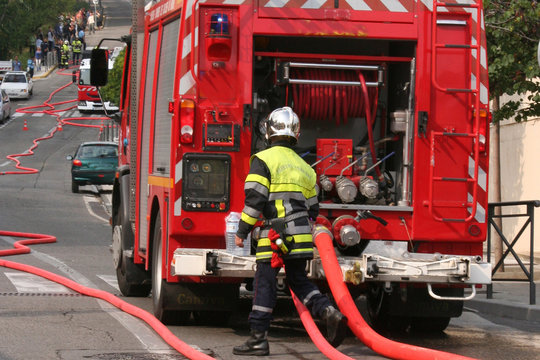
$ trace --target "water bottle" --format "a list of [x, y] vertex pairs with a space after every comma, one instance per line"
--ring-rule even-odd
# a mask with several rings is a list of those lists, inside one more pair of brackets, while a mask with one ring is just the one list
[[[238, 225], [240, 220], [241, 215], [236, 212], [231, 212], [225, 219], [225, 231], [226, 247], [226, 251], [232, 254], [238, 254], [242, 252], [243, 248], [236, 247], [235, 240], [236, 233], [238, 229]], [[246, 246], [246, 244], [243, 245]]]

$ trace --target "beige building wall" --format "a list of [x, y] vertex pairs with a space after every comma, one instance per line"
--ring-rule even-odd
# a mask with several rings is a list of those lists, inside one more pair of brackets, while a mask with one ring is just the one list
[[[512, 121], [501, 123], [500, 130], [501, 202], [513, 201], [540, 200], [540, 119], [536, 119], [520, 123]], [[503, 220], [503, 232], [507, 238], [511, 242], [526, 221], [526, 217], [521, 218], [508, 218]], [[530, 226], [525, 232], [520, 238], [514, 248], [520, 254], [530, 254]], [[534, 247], [536, 253], [540, 252], [540, 208], [535, 208]], [[515, 207], [507, 208], [504, 213], [525, 213], [527, 207], [523, 206], [519, 208]], [[493, 202], [494, 187], [489, 186], [489, 201]], [[490, 167], [495, 163], [493, 150], [490, 154]], [[493, 171], [490, 171], [490, 184], [493, 184]], [[491, 129], [491, 138], [492, 140], [495, 128], [492, 124]], [[509, 256], [513, 259], [511, 253]]]

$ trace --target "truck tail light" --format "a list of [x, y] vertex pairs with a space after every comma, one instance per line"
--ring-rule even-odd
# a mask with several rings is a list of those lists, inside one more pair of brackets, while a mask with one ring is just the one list
[[180, 142], [184, 144], [189, 144], [193, 143], [193, 131], [195, 112], [195, 104], [193, 100], [183, 99], [180, 105]]
[[[490, 117], [488, 111], [485, 109], [480, 109], [479, 112], [479, 127], [478, 131], [479, 137], [479, 152], [481, 153], [485, 153], [487, 149], [487, 134], [489, 127]], [[476, 109], [475, 111], [473, 116], [476, 116]]]
[[82, 164], [81, 160], [75, 159], [77, 160], [73, 160], [72, 164], [74, 165], [72, 166], [81, 167], [82, 165]]

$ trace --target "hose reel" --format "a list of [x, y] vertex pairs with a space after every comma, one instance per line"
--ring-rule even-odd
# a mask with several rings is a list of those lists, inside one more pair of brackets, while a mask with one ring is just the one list
[[293, 98], [293, 108], [300, 117], [320, 121], [324, 120], [333, 121], [338, 125], [345, 123], [351, 118], [363, 117], [366, 109], [365, 98], [362, 93], [359, 78], [359, 72], [365, 72], [369, 74], [366, 84], [369, 88], [369, 98], [373, 104], [369, 108], [375, 109], [378, 93], [378, 87], [384, 83], [384, 70], [383, 66], [371, 65], [325, 64], [319, 63], [283, 62], [278, 65], [277, 80], [279, 84], [290, 84]]

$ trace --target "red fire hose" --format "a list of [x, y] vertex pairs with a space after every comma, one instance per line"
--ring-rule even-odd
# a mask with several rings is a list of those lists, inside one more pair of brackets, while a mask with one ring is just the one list
[[[170, 346], [190, 359], [203, 360], [208, 360], [215, 359], [207, 355], [194, 349], [179, 339], [164, 325], [159, 320], [149, 313], [137, 307], [122, 300], [114, 295], [102, 290], [95, 289], [83, 286], [65, 277], [28, 265], [10, 261], [0, 258], [0, 265], [9, 268], [30, 273], [58, 283], [84, 295], [104, 300], [123, 311], [141, 319], [154, 329]], [[55, 236], [4, 231], [0, 231], [0, 236], [19, 237], [30, 238], [18, 241], [14, 245], [15, 249], [4, 250], [0, 251], [0, 256], [4, 256], [29, 253], [30, 249], [25, 245], [48, 243], [56, 242]]]
[[320, 332], [317, 326], [313, 320], [309, 311], [291, 290], [291, 295], [298, 312], [301, 320], [308, 334], [318, 349], [327, 357], [332, 360], [354, 360], [346, 355], [340, 352], [329, 344], [328, 342]]
[[326, 227], [318, 225], [315, 231], [314, 240], [320, 255], [329, 286], [336, 302], [339, 308], [348, 318], [348, 324], [352, 331], [363, 343], [374, 351], [382, 355], [393, 359], [414, 360], [471, 360], [471, 358], [463, 356], [406, 344], [393, 341], [382, 336], [372, 330], [362, 317], [357, 308], [343, 280], [343, 275], [335, 254], [330, 231]]
[[[98, 125], [73, 123], [73, 120], [101, 120], [110, 119], [107, 117], [78, 117], [62, 119], [60, 113], [75, 108], [75, 105], [62, 109], [56, 109], [57, 106], [71, 103], [77, 101], [76, 99], [54, 103], [50, 103], [54, 95], [71, 85], [74, 82], [69, 82], [52, 92], [49, 96], [42, 104], [38, 105], [21, 108], [16, 110], [16, 112], [29, 114], [42, 113], [49, 115], [55, 116], [59, 125], [46, 136], [34, 139], [33, 144], [26, 152], [19, 154], [11, 154], [5, 157], [14, 162], [16, 169], [21, 171], [12, 171], [0, 172], [0, 175], [15, 175], [34, 174], [40, 171], [37, 169], [26, 167], [20, 165], [19, 157], [30, 156], [34, 154], [33, 150], [37, 148], [40, 141], [46, 140], [52, 138], [57, 131], [62, 131], [62, 125], [69, 125], [85, 127], [91, 127], [102, 128], [104, 124]], [[73, 74], [63, 73], [61, 70], [56, 73], [61, 75], [70, 76]], [[43, 110], [38, 110], [36, 109], [47, 108]]]

